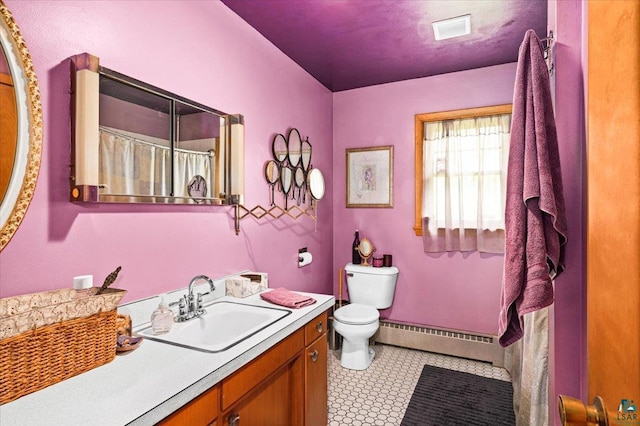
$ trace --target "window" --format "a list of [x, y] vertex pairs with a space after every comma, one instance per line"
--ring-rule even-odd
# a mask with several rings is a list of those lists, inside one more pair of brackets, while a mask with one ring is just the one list
[[[415, 194], [416, 198], [414, 231], [425, 239], [425, 251], [475, 250], [494, 252], [501, 252], [504, 223], [504, 210], [506, 171], [511, 115], [511, 104], [490, 107], [415, 115]], [[484, 250], [484, 245], [481, 234], [495, 236], [501, 241]], [[455, 239], [466, 240], [459, 243], [450, 241]], [[427, 236], [435, 241], [428, 242]]]

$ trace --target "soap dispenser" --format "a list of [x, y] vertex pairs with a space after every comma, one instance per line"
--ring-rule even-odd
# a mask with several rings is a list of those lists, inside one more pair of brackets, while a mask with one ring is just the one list
[[172, 310], [167, 307], [164, 296], [162, 296], [159, 304], [157, 309], [152, 313], [151, 319], [151, 323], [153, 334], [157, 335], [169, 333], [174, 321], [174, 316]]

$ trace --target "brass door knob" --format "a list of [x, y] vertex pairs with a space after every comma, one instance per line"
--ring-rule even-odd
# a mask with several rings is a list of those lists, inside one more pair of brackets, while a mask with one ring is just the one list
[[602, 398], [597, 395], [594, 399], [594, 405], [590, 406], [585, 405], [582, 401], [568, 396], [559, 395], [558, 400], [558, 405], [561, 421], [564, 426], [609, 426], [607, 414]]

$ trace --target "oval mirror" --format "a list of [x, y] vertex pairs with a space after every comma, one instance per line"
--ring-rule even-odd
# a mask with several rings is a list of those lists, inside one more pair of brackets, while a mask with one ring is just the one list
[[312, 147], [307, 138], [302, 142], [301, 153], [301, 166], [304, 172], [308, 172], [311, 162]]
[[325, 183], [324, 178], [322, 173], [319, 169], [315, 169], [310, 170], [307, 177], [307, 186], [310, 193], [314, 200], [318, 200], [322, 199], [324, 195], [325, 191]]
[[[42, 109], [38, 84], [32, 62], [24, 40], [8, 8], [0, 1], [0, 45], [2, 52], [4, 67], [0, 65], [0, 127], [0, 181], [4, 182], [4, 194], [0, 200], [0, 251], [4, 248], [15, 233], [25, 214], [34, 193], [40, 164], [42, 144]], [[4, 147], [10, 147], [5, 153]]]
[[368, 260], [372, 255], [375, 249], [371, 242], [367, 238], [363, 238], [358, 246], [358, 251], [362, 258], [362, 266], [368, 266]]
[[300, 205], [303, 200], [303, 195], [305, 183], [305, 174], [301, 166], [295, 167], [294, 177], [295, 185], [298, 190], [297, 197], [296, 196], [297, 201], [297, 205]]
[[284, 162], [288, 156], [287, 141], [284, 136], [285, 135], [280, 134], [276, 134], [273, 139], [272, 146], [272, 152], [275, 160], [280, 164]]
[[300, 161], [301, 155], [302, 142], [300, 134], [298, 130], [292, 127], [289, 132], [287, 138], [288, 156], [289, 164], [293, 167], [297, 167]]
[[265, 169], [265, 177], [271, 188], [271, 193], [270, 204], [272, 207], [275, 203], [274, 198], [274, 189], [275, 185], [278, 181], [279, 176], [280, 172], [277, 164], [273, 159], [267, 162]]
[[282, 191], [285, 197], [285, 210], [287, 210], [289, 194], [293, 181], [293, 172], [291, 168], [287, 166], [281, 167], [280, 176], [280, 180]]

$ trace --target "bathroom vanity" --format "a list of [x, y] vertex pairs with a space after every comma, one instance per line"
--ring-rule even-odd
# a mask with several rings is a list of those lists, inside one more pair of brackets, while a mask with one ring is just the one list
[[256, 359], [243, 367], [162, 421], [161, 425], [182, 425], [186, 424], [199, 425], [220, 424], [224, 425], [259, 424], [268, 418], [270, 424], [293, 425], [327, 425], [327, 313], [324, 312]]
[[[69, 425], [121, 425], [178, 424], [209, 425], [256, 424], [268, 418], [276, 424], [325, 425], [327, 420], [327, 310], [335, 303], [332, 295], [308, 294], [318, 301], [313, 305], [292, 311], [289, 315], [234, 346], [221, 352], [210, 353], [147, 339], [135, 351], [119, 356], [112, 362], [24, 397], [0, 407], [0, 422], [3, 426], [64, 424]], [[272, 306], [257, 294], [244, 299], [238, 299], [225, 296], [215, 301], [231, 301], [261, 306]], [[157, 305], [157, 299], [148, 301], [149, 306]]]

